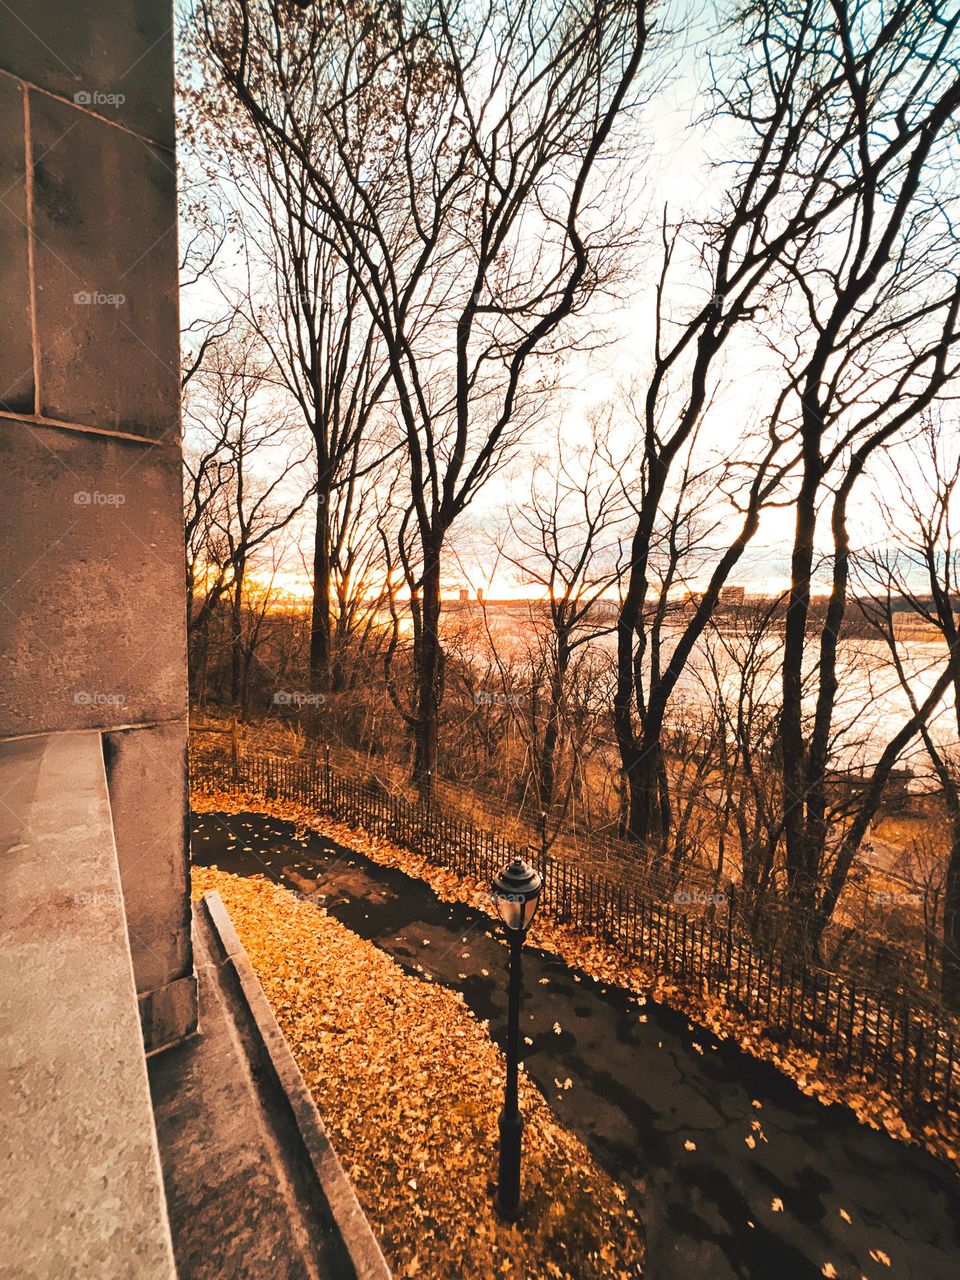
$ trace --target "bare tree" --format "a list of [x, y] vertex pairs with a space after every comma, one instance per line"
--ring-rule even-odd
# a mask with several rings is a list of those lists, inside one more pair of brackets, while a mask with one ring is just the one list
[[[857, 558], [858, 575], [872, 593], [863, 608], [887, 644], [896, 675], [907, 700], [946, 807], [950, 833], [943, 888], [942, 994], [953, 1007], [960, 1006], [960, 512], [956, 498], [960, 492], [960, 447], [954, 421], [938, 407], [928, 413], [901, 467], [886, 466], [877, 503], [889, 527], [897, 529], [897, 545], [864, 551]], [[939, 707], [927, 697], [921, 711], [921, 689], [932, 684], [951, 696]], [[939, 733], [933, 717], [938, 710], [942, 719]], [[954, 730], [942, 730], [943, 716]]]
[[[507, 534], [499, 539], [497, 558], [514, 567], [526, 584], [536, 586], [544, 598], [531, 608], [531, 626], [524, 649], [530, 673], [529, 694], [506, 704], [515, 708], [515, 719], [526, 743], [535, 789], [542, 849], [545, 854], [567, 812], [581, 766], [586, 737], [596, 723], [597, 640], [613, 631], [616, 587], [623, 567], [621, 530], [629, 511], [603, 426], [595, 422], [592, 443], [577, 450], [556, 436], [555, 462], [542, 461], [533, 471], [529, 500], [511, 517]], [[566, 755], [566, 779], [561, 783], [557, 770]], [[502, 668], [495, 638], [487, 627], [493, 651]]]
[[[226, 520], [228, 470], [226, 460], [228, 423], [217, 423], [215, 429], [203, 433], [199, 442], [184, 449], [185, 565], [188, 628], [202, 629], [207, 619], [219, 603], [228, 584], [228, 555], [222, 530]], [[189, 415], [189, 403], [185, 401], [185, 416]], [[198, 595], [203, 597], [197, 609]]]
[[381, 532], [390, 526], [392, 496], [398, 482], [398, 461], [396, 457], [376, 468], [349, 463], [344, 482], [330, 494], [331, 584], [330, 686], [334, 692], [355, 689], [381, 659], [386, 640], [383, 624], [388, 590], [388, 571]]
[[217, 269], [233, 227], [232, 219], [206, 181], [196, 153], [197, 133], [192, 115], [181, 108], [178, 120], [178, 144], [180, 155], [178, 178], [178, 206], [181, 248], [179, 274], [181, 307], [184, 317], [181, 333], [181, 390], [185, 393], [191, 380], [204, 363], [210, 345], [228, 334], [236, 319], [236, 304], [226, 303], [221, 307], [211, 308], [208, 300], [194, 310], [194, 296], [206, 290], [215, 294]]
[[[309, 661], [311, 685], [319, 690], [330, 683], [336, 596], [344, 577], [336, 558], [352, 522], [352, 505], [359, 481], [378, 465], [384, 442], [370, 440], [370, 421], [387, 381], [378, 332], [353, 274], [336, 249], [332, 237], [336, 230], [316, 207], [308, 175], [293, 150], [277, 143], [276, 133], [250, 114], [221, 74], [202, 22], [193, 33], [204, 77], [187, 90], [192, 109], [192, 128], [210, 180], [233, 209], [241, 260], [225, 289], [270, 353], [275, 377], [298, 409], [315, 445], [316, 507], [311, 573], [313, 584]], [[340, 94], [336, 80], [313, 75], [291, 86], [270, 45], [259, 44], [254, 56], [263, 73], [259, 80], [259, 110], [276, 125], [295, 115], [297, 133], [312, 156], [331, 144], [325, 118]], [[360, 215], [358, 196], [346, 190], [343, 205]]]
[[[744, 67], [749, 77], [766, 76], [764, 97], [780, 101], [785, 71], [799, 61], [803, 74], [789, 97], [788, 132], [804, 119], [816, 127], [803, 141], [802, 209], [814, 201], [830, 206], [841, 192], [844, 201], [816, 223], [816, 234], [793, 235], [777, 254], [778, 283], [785, 289], [781, 323], [793, 337], [778, 344], [786, 374], [773, 418], [778, 430], [796, 430], [800, 456], [783, 659], [781, 736], [787, 876], [791, 894], [800, 905], [817, 908], [821, 927], [832, 912], [865, 821], [859, 816], [845, 827], [840, 850], [833, 845], [829, 818], [828, 771], [838, 686], [838, 647], [848, 600], [849, 561], [848, 504], [870, 458], [928, 406], [955, 372], [960, 302], [953, 195], [943, 194], [943, 178], [956, 162], [954, 138], [960, 101], [960, 66], [956, 14], [945, 16], [937, 3], [898, 3], [876, 11], [834, 0], [797, 7], [765, 3], [750, 11]], [[830, 598], [817, 635], [811, 635], [810, 597], [821, 508], [831, 530]], [[805, 656], [812, 642], [818, 647], [818, 680], [812, 724], [808, 729], [804, 710]], [[876, 762], [875, 787], [864, 790], [865, 804], [879, 792], [896, 758], [893, 741]], [[753, 87], [731, 102], [734, 110], [754, 107], [759, 96]], [[817, 901], [827, 859], [831, 861], [829, 884]], [[916, 721], [902, 732], [916, 733]]]
[[752, 456], [745, 441], [742, 456], [707, 457], [698, 452], [698, 422], [663, 432], [648, 415], [649, 401], [646, 391], [635, 411], [639, 422], [647, 421], [640, 473], [627, 489], [635, 519], [625, 586], [618, 619], [617, 687], [614, 699], [614, 727], [629, 796], [623, 834], [645, 845], [648, 840], [666, 849], [673, 819], [664, 739], [670, 706], [697, 646], [717, 608], [724, 586], [757, 528], [761, 511], [777, 492], [785, 465], [777, 462], [780, 441], [763, 443]]
[[783, 827], [781, 781], [777, 747], [781, 706], [778, 656], [782, 648], [785, 601], [781, 595], [744, 601], [714, 617], [704, 638], [703, 661], [697, 673], [716, 726], [711, 765], [715, 771], [712, 783], [703, 789], [703, 799], [715, 813], [716, 836], [715, 885], [739, 880], [738, 912], [756, 936], [782, 871], [780, 855]]
[[[896, 431], [949, 374], [955, 303], [954, 272], [937, 288], [933, 261], [943, 263], [954, 239], [936, 186], [960, 93], [953, 65], [955, 18], [943, 19], [935, 4], [897, 4], [875, 11], [819, 0], [795, 6], [764, 0], [739, 12], [732, 28], [736, 47], [716, 60], [717, 116], [744, 128], [748, 145], [732, 162], [736, 177], [715, 219], [692, 224], [703, 235], [697, 256], [706, 278], [706, 302], [683, 313], [668, 305], [673, 264], [690, 224], [664, 225], [662, 269], [655, 293], [655, 338], [652, 374], [646, 379], [641, 425], [649, 472], [621, 620], [617, 723], [623, 763], [631, 782], [631, 834], [645, 840], [656, 817], [660, 720], [680, 668], [701, 633], [720, 586], [756, 528], [758, 507], [773, 494], [765, 478], [744, 494], [744, 522], [717, 563], [696, 618], [676, 647], [661, 694], [644, 708], [634, 707], [634, 641], [646, 593], [647, 554], [667, 478], [703, 414], [719, 358], [735, 332], [759, 314], [789, 377], [767, 423], [772, 452], [757, 459], [757, 476], [770, 467], [778, 440], [786, 463], [794, 449], [801, 455], [797, 533], [787, 635], [783, 727], [792, 883], [815, 878], [821, 840], [811, 829], [822, 821], [822, 755], [830, 736], [830, 638], [838, 633], [836, 610], [825, 631], [826, 680], [815, 745], [805, 749], [800, 697], [817, 496], [838, 463], [846, 476], [836, 510], [838, 526], [865, 455]], [[843, 417], [859, 397], [865, 408], [849, 422]], [[671, 386], [681, 410], [666, 415]]]
[[[414, 742], [414, 777], [426, 793], [435, 770], [443, 659], [439, 627], [442, 560], [447, 534], [480, 488], [509, 454], [536, 411], [539, 386], [534, 367], [565, 321], [579, 313], [611, 269], [622, 239], [619, 201], [611, 198], [618, 124], [634, 98], [648, 35], [644, 4], [616, 0], [583, 8], [570, 4], [469, 5], [433, 0], [415, 9], [398, 6], [373, 17], [341, 8], [322, 31], [305, 38], [310, 13], [271, 16], [261, 32], [263, 14], [245, 0], [234, 0], [226, 23], [208, 10], [208, 28], [224, 74], [260, 128], [293, 154], [309, 177], [317, 211], [313, 229], [335, 224], [334, 246], [361, 289], [383, 342], [406, 446], [416, 547], [415, 582], [423, 619], [416, 631], [416, 707], [407, 717]], [[321, 42], [334, 30], [338, 49], [326, 48], [323, 65], [340, 75], [340, 106], [326, 113], [330, 147], [316, 154], [291, 111], [278, 123], [265, 108], [256, 50], [264, 40], [279, 56], [286, 91], [304, 70], [303, 47]], [[396, 110], [391, 127], [370, 138], [370, 120], [380, 120], [384, 99]], [[607, 187], [603, 210], [594, 198], [598, 185]]]
[[[226, 340], [238, 321], [237, 305], [224, 303], [222, 307], [201, 304], [192, 315], [194, 296], [210, 286], [216, 297], [215, 275], [230, 229], [230, 221], [192, 161], [197, 136], [190, 113], [181, 110], [178, 126], [181, 154], [178, 194], [181, 244], [180, 293], [184, 319], [181, 334], [181, 389], [187, 437], [184, 448], [184, 490], [187, 616], [188, 629], [201, 633], [226, 588], [226, 554], [220, 533], [226, 490], [222, 457], [230, 424], [218, 421], [215, 429], [208, 420], [199, 425], [192, 416], [193, 399], [202, 400], [202, 392], [192, 385], [199, 374], [216, 359], [215, 347]], [[204, 596], [198, 611], [194, 607], [198, 591]], [[199, 426], [196, 440], [191, 433]]]
[[244, 647], [243, 616], [246, 579], [258, 556], [304, 510], [312, 489], [297, 482], [307, 455], [297, 454], [291, 425], [271, 400], [267, 380], [268, 366], [253, 334], [237, 331], [209, 345], [203, 363], [192, 380], [186, 410], [200, 442], [192, 462], [187, 462], [187, 528], [191, 555], [187, 567], [192, 590], [202, 577], [207, 583], [206, 598], [192, 625], [203, 626], [221, 599], [228, 601], [230, 618], [230, 697], [235, 706], [241, 702], [244, 670], [252, 656]]

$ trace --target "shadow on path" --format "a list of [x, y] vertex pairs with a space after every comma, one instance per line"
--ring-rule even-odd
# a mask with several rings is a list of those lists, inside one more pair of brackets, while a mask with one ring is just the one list
[[[598, 1161], [627, 1189], [646, 1227], [650, 1280], [816, 1280], [829, 1262], [840, 1280], [957, 1280], [960, 1275], [960, 1181], [927, 1154], [859, 1124], [847, 1109], [808, 1098], [775, 1069], [690, 1024], [684, 1016], [652, 1001], [640, 1003], [623, 989], [598, 983], [553, 956], [528, 946], [524, 954], [525, 1003], [522, 1017], [526, 1070], [543, 1091], [560, 1120], [587, 1144]], [[480, 911], [439, 900], [428, 885], [313, 833], [297, 838], [293, 824], [257, 814], [200, 814], [193, 817], [193, 860], [239, 874], [267, 874], [311, 895], [348, 928], [381, 947], [409, 972], [459, 991], [478, 1018], [489, 1019], [491, 1037], [503, 1045], [506, 1015], [505, 950], [492, 920]]]

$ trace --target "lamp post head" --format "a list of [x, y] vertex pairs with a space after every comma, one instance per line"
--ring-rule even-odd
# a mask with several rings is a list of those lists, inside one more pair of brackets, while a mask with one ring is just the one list
[[530, 927], [536, 911], [543, 883], [541, 875], [518, 857], [492, 881], [492, 893], [498, 913], [508, 932], [513, 935], [524, 935]]

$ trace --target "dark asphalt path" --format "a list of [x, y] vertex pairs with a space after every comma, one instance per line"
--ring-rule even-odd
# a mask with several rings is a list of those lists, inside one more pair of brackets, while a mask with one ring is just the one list
[[[687, 1018], [653, 1001], [640, 1005], [627, 991], [597, 983], [550, 955], [529, 946], [525, 951], [525, 1066], [563, 1121], [635, 1198], [647, 1234], [650, 1280], [810, 1280], [835, 1273], [842, 1280], [960, 1280], [960, 1181], [930, 1156], [859, 1124], [848, 1110], [809, 1099], [780, 1073], [688, 1023]], [[193, 861], [243, 874], [266, 873], [308, 893], [355, 933], [373, 941], [409, 971], [458, 990], [501, 1045], [506, 1030], [505, 950], [489, 917], [465, 906], [441, 902], [425, 884], [314, 834], [297, 841], [292, 824], [255, 814], [227, 815], [194, 816]]]

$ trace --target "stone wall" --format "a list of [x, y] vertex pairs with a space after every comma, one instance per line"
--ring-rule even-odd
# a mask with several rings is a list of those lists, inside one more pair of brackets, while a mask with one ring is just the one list
[[77, 4], [8, 0], [0, 9], [0, 449], [0, 739], [82, 730], [102, 733], [134, 971], [148, 1051], [177, 1040], [194, 1028], [196, 1006], [189, 924], [185, 762], [187, 719], [179, 400], [176, 198], [171, 9], [166, 0], [82, 0]]

